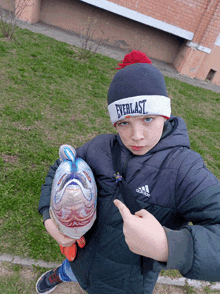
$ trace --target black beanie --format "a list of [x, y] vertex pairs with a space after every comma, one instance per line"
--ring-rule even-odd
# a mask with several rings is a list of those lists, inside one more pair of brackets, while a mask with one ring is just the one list
[[[160, 115], [169, 118], [171, 114], [170, 100], [167, 94], [164, 78], [161, 72], [151, 64], [147, 63], [136, 63], [124, 66], [120, 64], [123, 68], [116, 73], [110, 85], [108, 92], [108, 108], [111, 120], [114, 125], [119, 120], [129, 116], [144, 115]], [[147, 57], [144, 53], [140, 52], [143, 54]]]

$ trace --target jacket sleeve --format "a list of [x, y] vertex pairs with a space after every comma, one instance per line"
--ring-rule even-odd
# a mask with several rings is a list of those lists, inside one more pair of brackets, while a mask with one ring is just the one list
[[49, 170], [44, 183], [41, 188], [41, 192], [39, 204], [38, 209], [39, 213], [43, 215], [43, 219], [44, 221], [49, 218], [50, 218], [49, 213], [50, 202], [51, 194], [51, 189], [54, 177], [55, 174], [58, 167], [59, 167], [60, 162], [59, 158], [54, 164], [55, 165], [50, 166]]
[[187, 225], [177, 231], [166, 229], [169, 251], [169, 257], [165, 269], [177, 269], [186, 278], [209, 281], [213, 282], [220, 281], [220, 184], [216, 177], [206, 168], [202, 159], [199, 155], [191, 154], [184, 161], [184, 163], [180, 166], [176, 184], [176, 203], [179, 214], [185, 221], [194, 223], [191, 225]]

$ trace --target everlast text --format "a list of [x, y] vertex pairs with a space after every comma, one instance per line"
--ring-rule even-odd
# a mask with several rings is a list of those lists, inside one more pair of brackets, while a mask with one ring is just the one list
[[145, 107], [146, 99], [138, 102], [123, 104], [115, 104], [116, 109], [118, 117], [119, 118], [123, 116], [135, 113], [143, 114], [148, 114], [148, 112], [145, 112]]

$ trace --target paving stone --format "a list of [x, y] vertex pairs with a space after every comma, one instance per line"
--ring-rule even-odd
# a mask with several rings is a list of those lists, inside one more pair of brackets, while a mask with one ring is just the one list
[[187, 282], [189, 286], [193, 286], [195, 288], [199, 288], [197, 289], [201, 288], [211, 285], [210, 283], [205, 281], [201, 281], [195, 280], [187, 279]]
[[11, 262], [13, 260], [13, 256], [12, 256], [8, 254], [4, 254], [0, 256], [0, 261], [4, 261]]
[[170, 279], [172, 278], [164, 277], [159, 277], [157, 281], [158, 284], [174, 285], [179, 286], [184, 286], [185, 284], [186, 278]]
[[220, 290], [220, 283], [216, 283], [213, 285], [211, 285], [210, 289], [213, 290]]

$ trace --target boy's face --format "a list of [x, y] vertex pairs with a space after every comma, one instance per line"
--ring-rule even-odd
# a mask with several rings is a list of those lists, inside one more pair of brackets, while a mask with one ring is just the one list
[[116, 124], [116, 128], [121, 139], [123, 143], [133, 154], [138, 155], [144, 155], [156, 145], [159, 141], [162, 135], [164, 124], [166, 120], [163, 116], [146, 115], [141, 116], [132, 116], [119, 121]]

